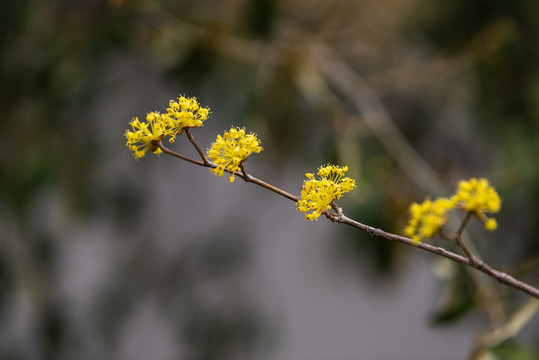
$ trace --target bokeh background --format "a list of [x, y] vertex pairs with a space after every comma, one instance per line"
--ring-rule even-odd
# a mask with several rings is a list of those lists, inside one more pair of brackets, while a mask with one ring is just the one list
[[[131, 118], [164, 109], [178, 95], [194, 96], [213, 111], [205, 126], [193, 132], [201, 147], [207, 148], [215, 136], [235, 124], [257, 133], [265, 149], [245, 164], [251, 174], [298, 195], [305, 174], [329, 162], [348, 166], [359, 187], [340, 201], [347, 215], [361, 222], [398, 233], [405, 227], [409, 203], [452, 193], [459, 179], [486, 176], [504, 198], [497, 232], [485, 233], [477, 222], [469, 227], [469, 239], [486, 261], [537, 286], [539, 282], [539, 163], [539, 2], [532, 0], [499, 1], [207, 0], [196, 1], [108, 0], [56, 1], [10, 0], [0, 2], [0, 359], [190, 359], [194, 360], [229, 359], [343, 360], [354, 359], [480, 359], [487, 350], [498, 359], [536, 359], [539, 355], [539, 321], [530, 299], [481, 275], [428, 254], [321, 220], [308, 224], [292, 202], [255, 186], [212, 176], [209, 171], [170, 157], [150, 154], [136, 162], [126, 147], [124, 133]], [[485, 345], [478, 340], [487, 330], [518, 323], [514, 332]], [[172, 149], [193, 157], [197, 155], [185, 138], [178, 138]]]

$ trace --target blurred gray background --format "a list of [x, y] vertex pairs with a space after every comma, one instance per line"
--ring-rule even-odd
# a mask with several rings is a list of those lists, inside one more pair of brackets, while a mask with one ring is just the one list
[[[195, 96], [213, 112], [203, 127], [192, 130], [203, 150], [229, 126], [245, 126], [260, 137], [264, 150], [245, 163], [248, 173], [299, 196], [304, 175], [329, 162], [348, 166], [359, 187], [338, 201], [347, 215], [361, 222], [401, 234], [408, 219], [407, 206], [428, 196], [450, 195], [460, 178], [486, 176], [504, 198], [496, 232], [487, 234], [476, 221], [468, 229], [479, 254], [492, 265], [538, 286], [539, 130], [539, 3], [535, 1], [304, 1], [250, 0], [158, 1], [140, 0], [66, 1], [8, 0], [0, 4], [0, 110], [0, 359], [154, 359], [419, 360], [472, 359], [477, 337], [487, 329], [502, 326], [528, 298], [476, 273], [426, 253], [364, 234], [324, 220], [308, 223], [293, 202], [251, 184], [212, 176], [210, 171], [164, 155], [134, 160], [124, 141], [130, 118], [165, 109], [177, 95]], [[498, 343], [493, 351], [499, 359], [533, 359], [538, 357], [539, 321], [535, 315], [516, 337]], [[170, 148], [196, 158], [193, 148], [182, 135]]]

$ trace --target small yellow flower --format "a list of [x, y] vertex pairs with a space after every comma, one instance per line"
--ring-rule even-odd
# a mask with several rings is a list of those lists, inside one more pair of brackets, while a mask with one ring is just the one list
[[164, 119], [167, 124], [167, 131], [166, 135], [170, 135], [169, 142], [174, 142], [176, 135], [182, 133], [184, 128], [198, 127], [202, 126], [204, 121], [208, 118], [210, 112], [210, 108], [204, 108], [200, 106], [195, 97], [191, 98], [187, 98], [183, 96], [179, 96], [178, 101], [171, 100], [167, 109], [167, 114], [164, 114]]
[[345, 193], [356, 187], [355, 180], [344, 176], [348, 170], [347, 166], [342, 167], [331, 165], [320, 166], [317, 175], [321, 178], [317, 180], [313, 174], [307, 172], [306, 177], [309, 179], [304, 181], [301, 193], [301, 198], [297, 203], [298, 207], [297, 209], [305, 214], [307, 221], [317, 220], [320, 215], [325, 211], [330, 209], [332, 201], [338, 199]]
[[456, 193], [453, 198], [460, 208], [468, 212], [472, 212], [485, 223], [484, 226], [486, 230], [494, 230], [498, 227], [494, 218], [488, 218], [485, 214], [485, 212], [494, 213], [499, 212], [501, 205], [501, 200], [497, 192], [489, 183], [487, 179], [483, 178], [478, 179], [473, 178], [468, 181], [460, 181]]
[[225, 170], [231, 173], [230, 182], [234, 182], [234, 172], [241, 171], [240, 165], [253, 153], [259, 153], [264, 149], [260, 146], [260, 142], [254, 133], [246, 134], [245, 129], [232, 127], [229, 131], [225, 131], [223, 136], [218, 135], [215, 142], [213, 142], [211, 147], [207, 152], [209, 158], [218, 166], [210, 171], [218, 176], [222, 177]]
[[421, 204], [413, 203], [410, 207], [411, 218], [408, 225], [405, 229], [405, 234], [413, 240], [416, 244], [420, 242], [422, 238], [432, 238], [448, 220], [446, 213], [455, 206], [455, 202], [451, 199], [445, 198], [439, 198], [434, 201], [427, 199]]
[[140, 158], [146, 155], [144, 154], [149, 150], [156, 154], [160, 154], [162, 151], [155, 143], [162, 140], [166, 132], [166, 125], [163, 119], [163, 116], [156, 112], [152, 112], [146, 115], [146, 122], [141, 122], [138, 118], [134, 118], [130, 123], [132, 127], [133, 131], [126, 130], [125, 135], [127, 139], [126, 145], [130, 150], [134, 151], [135, 158]]
[[496, 230], [497, 226], [497, 221], [493, 218], [487, 218], [485, 221], [485, 222], [484, 226], [486, 230], [491, 231]]

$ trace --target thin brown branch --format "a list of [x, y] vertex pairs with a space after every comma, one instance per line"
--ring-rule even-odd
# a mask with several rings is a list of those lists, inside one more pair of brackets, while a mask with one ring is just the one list
[[184, 130], [189, 140], [195, 148], [198, 153], [202, 159], [205, 165], [209, 165], [210, 163], [209, 161], [202, 150], [201, 149], [191, 133], [189, 128], [185, 128]]
[[243, 163], [240, 163], [240, 166], [239, 166], [241, 170], [241, 172], [243, 175], [243, 177], [244, 181], [248, 182], [248, 177], [249, 177], [243, 165]]
[[[474, 256], [468, 251], [468, 258], [462, 256], [440, 247], [424, 243], [415, 244], [412, 239], [384, 231], [358, 222], [343, 215], [342, 210], [333, 202], [332, 207], [337, 213], [327, 211], [325, 214], [331, 221], [345, 224], [366, 232], [376, 237], [383, 238], [418, 248], [436, 254], [478, 270], [496, 279], [500, 282], [505, 284], [539, 299], [539, 289], [532, 286], [517, 279], [510, 275], [492, 268]], [[247, 181], [255, 184], [274, 192], [295, 202], [299, 202], [299, 198], [283, 190], [250, 175], [244, 169], [240, 172], [234, 172], [234, 175], [238, 176]], [[206, 163], [192, 159], [177, 153], [163, 146], [160, 141], [156, 145], [165, 153], [175, 157], [203, 167], [212, 168], [216, 168], [216, 165], [210, 162]], [[466, 246], [463, 244], [462, 248], [465, 252]], [[226, 172], [231, 173], [231, 172], [225, 169]]]
[[473, 212], [467, 212], [465, 217], [461, 223], [457, 231], [456, 236], [458, 238], [462, 237], [462, 235], [464, 231], [465, 228], [469, 222], [473, 214]]
[[[224, 171], [228, 173], [233, 173], [243, 179], [247, 182], [250, 182], [260, 186], [278, 194], [291, 200], [295, 202], [299, 201], [299, 198], [283, 190], [263, 181], [252, 176], [246, 173], [244, 168], [242, 172], [232, 172], [226, 169]], [[195, 160], [175, 152], [165, 147], [161, 142], [155, 143], [164, 153], [199, 166], [210, 168], [216, 168], [216, 165], [208, 161], [205, 163], [201, 161]]]
[[[495, 290], [492, 286], [487, 286], [486, 283], [478, 278], [479, 272], [471, 272], [475, 269], [472, 267], [468, 267], [467, 269], [472, 279], [475, 283], [477, 287], [477, 291], [478, 299], [482, 305], [482, 307], [485, 311], [490, 322], [494, 326], [504, 321], [506, 316], [504, 306], [499, 297], [499, 292]], [[477, 267], [483, 267], [485, 263], [477, 256], [473, 254], [478, 252], [473, 250], [466, 244], [464, 236], [465, 232], [464, 230], [467, 225], [474, 214], [473, 212], [467, 212], [465, 217], [462, 221], [456, 233], [448, 233], [442, 228], [438, 233], [439, 236], [450, 241], [455, 244], [458, 248], [464, 252], [468, 259], [477, 265]]]
[[455, 237], [455, 241], [457, 245], [466, 255], [471, 261], [479, 263], [480, 262], [482, 262], [476, 258], [469, 249], [462, 238], [462, 234], [466, 225], [467, 225], [473, 214], [472, 212], [467, 212], [467, 213], [460, 226], [457, 232]]
[[278, 194], [291, 200], [295, 202], [299, 202], [299, 198], [283, 190], [263, 181], [252, 176], [248, 174], [243, 175], [245, 174], [236, 171], [235, 175], [239, 176], [245, 180], [245, 181], [253, 183], [263, 187]]
[[163, 153], [170, 155], [185, 161], [201, 166], [207, 166], [203, 162], [195, 160], [175, 152], [169, 149], [162, 144], [162, 142], [157, 142], [156, 145], [157, 146], [163, 151]]
[[391, 233], [366, 225], [362, 224], [343, 215], [338, 218], [337, 222], [349, 225], [364, 231], [376, 237], [383, 238], [419, 248], [444, 257], [476, 269], [496, 279], [500, 282], [510, 286], [527, 294], [539, 299], [539, 289], [534, 287], [515, 278], [510, 275], [492, 268], [488, 265], [472, 256], [474, 260], [462, 256], [449, 251], [443, 248], [424, 243], [413, 244], [412, 239]]

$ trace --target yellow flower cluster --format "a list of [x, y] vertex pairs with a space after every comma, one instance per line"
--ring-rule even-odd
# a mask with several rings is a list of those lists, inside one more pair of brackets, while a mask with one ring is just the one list
[[161, 114], [158, 112], [152, 112], [146, 115], [146, 122], [141, 122], [138, 118], [134, 118], [130, 123], [133, 131], [126, 130], [125, 134], [127, 141], [126, 146], [134, 152], [135, 159], [143, 157], [148, 150], [157, 154], [161, 153], [161, 149], [156, 145], [166, 136], [170, 136], [169, 142], [173, 142], [176, 135], [182, 132], [184, 128], [197, 127], [202, 126], [209, 114], [209, 108], [201, 108], [195, 98], [187, 98], [180, 96], [177, 102], [171, 100], [169, 106], [166, 110], [168, 114]]
[[410, 207], [411, 219], [408, 225], [405, 229], [405, 234], [411, 238], [415, 243], [419, 243], [422, 238], [432, 238], [448, 220], [446, 213], [454, 207], [454, 203], [451, 199], [443, 198], [438, 198], [437, 200], [433, 201], [427, 199], [421, 204], [414, 203]]
[[310, 173], [305, 174], [308, 179], [304, 181], [300, 199], [297, 203], [298, 207], [297, 209], [305, 214], [307, 220], [317, 220], [320, 215], [325, 211], [330, 209], [332, 201], [338, 199], [345, 193], [355, 188], [356, 186], [355, 180], [344, 176], [348, 170], [347, 166], [342, 167], [331, 165], [320, 166], [317, 175], [321, 178], [316, 180], [314, 174]]
[[411, 238], [416, 243], [420, 242], [422, 238], [431, 238], [447, 223], [448, 219], [446, 214], [452, 209], [456, 207], [461, 209], [474, 215], [484, 222], [484, 228], [487, 230], [494, 230], [498, 227], [495, 219], [486, 217], [485, 212], [494, 213], [499, 212], [501, 205], [501, 200], [497, 192], [489, 183], [487, 179], [481, 178], [479, 179], [473, 178], [468, 181], [460, 181], [456, 193], [450, 198], [439, 198], [434, 201], [427, 200], [420, 204], [415, 203], [410, 206], [411, 218], [408, 225], [405, 229], [405, 234]]
[[207, 108], [202, 108], [196, 100], [196, 98], [187, 98], [180, 96], [177, 101], [171, 100], [167, 109], [167, 114], [164, 115], [164, 121], [168, 124], [169, 128], [170, 142], [174, 142], [175, 136], [177, 134], [181, 134], [184, 128], [200, 127], [207, 118], [211, 109]]
[[472, 212], [485, 223], [485, 230], [495, 230], [497, 227], [497, 223], [495, 219], [489, 218], [485, 215], [485, 212], [494, 213], [499, 212], [501, 205], [501, 200], [497, 192], [489, 183], [487, 179], [483, 178], [479, 179], [473, 178], [468, 181], [460, 181], [457, 191], [453, 198], [457, 206], [466, 211]]
[[157, 154], [161, 153], [161, 149], [155, 144], [164, 138], [166, 130], [166, 127], [162, 120], [162, 116], [158, 112], [153, 112], [148, 114], [147, 113], [146, 122], [141, 122], [138, 117], [133, 119], [130, 123], [134, 131], [126, 131], [125, 135], [127, 139], [127, 143], [126, 144], [134, 153], [135, 158], [142, 158], [148, 150], [149, 150]]
[[254, 133], [246, 134], [245, 129], [232, 127], [229, 131], [225, 131], [223, 136], [218, 135], [215, 142], [212, 143], [211, 148], [207, 150], [208, 157], [215, 163], [216, 167], [211, 170], [217, 176], [222, 177], [225, 170], [231, 173], [230, 182], [234, 182], [234, 172], [241, 171], [240, 165], [253, 153], [259, 153], [264, 149], [260, 146], [260, 142]]

